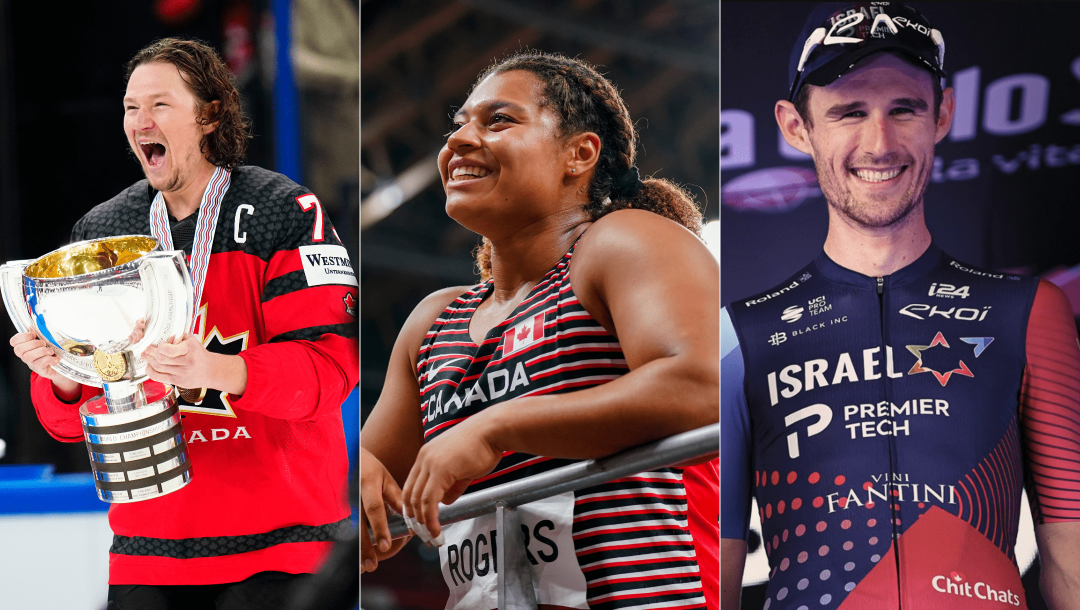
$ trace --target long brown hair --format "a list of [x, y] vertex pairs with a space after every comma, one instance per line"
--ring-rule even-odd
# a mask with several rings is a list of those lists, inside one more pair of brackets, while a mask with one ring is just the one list
[[205, 136], [201, 144], [201, 149], [211, 164], [231, 170], [242, 164], [246, 156], [248, 141], [251, 137], [250, 120], [242, 110], [240, 96], [231, 73], [216, 51], [208, 45], [199, 41], [173, 38], [165, 38], [156, 41], [138, 52], [126, 65], [125, 83], [129, 80], [135, 69], [140, 65], [152, 62], [165, 62], [175, 66], [198, 101], [196, 112], [198, 122], [203, 125], [217, 123], [216, 128]]
[[[692, 195], [685, 189], [665, 179], [649, 178], [638, 183], [635, 163], [638, 135], [625, 104], [616, 87], [587, 62], [555, 53], [524, 51], [512, 55], [492, 65], [479, 75], [473, 89], [489, 76], [516, 70], [529, 71], [544, 83], [544, 105], [552, 108], [560, 118], [559, 135], [564, 138], [586, 132], [595, 132], [601, 140], [601, 150], [588, 191], [589, 199], [585, 209], [594, 221], [613, 211], [630, 208], [648, 210], [680, 223], [700, 237], [703, 217]], [[484, 281], [491, 276], [491, 244], [485, 237], [475, 253], [477, 267]]]

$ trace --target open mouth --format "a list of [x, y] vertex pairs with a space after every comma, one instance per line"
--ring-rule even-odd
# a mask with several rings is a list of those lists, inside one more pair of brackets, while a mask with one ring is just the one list
[[879, 183], [894, 179], [904, 172], [909, 167], [906, 165], [899, 167], [881, 170], [853, 168], [849, 172], [864, 182]]
[[148, 165], [154, 167], [159, 166], [163, 161], [165, 155], [166, 149], [164, 145], [154, 142], [143, 142], [139, 144]]
[[460, 166], [453, 170], [450, 177], [450, 181], [460, 181], [476, 179], [485, 177], [492, 172], [488, 169], [476, 166]]

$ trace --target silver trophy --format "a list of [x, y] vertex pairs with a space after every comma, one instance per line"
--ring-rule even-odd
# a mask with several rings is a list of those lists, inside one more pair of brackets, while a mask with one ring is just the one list
[[184, 487], [191, 480], [191, 469], [173, 386], [152, 381], [146, 375], [146, 362], [140, 357], [147, 346], [181, 338], [191, 327], [194, 309], [192, 284], [182, 251], [159, 251], [156, 239], [146, 236], [118, 236], [74, 243], [34, 260], [12, 261], [0, 267], [0, 292], [9, 315], [19, 332], [33, 331], [50, 345], [61, 361], [54, 367], [61, 375], [85, 385], [103, 387], [104, 393], [83, 403], [79, 410], [99, 498], [110, 503], [134, 502], [158, 497]]

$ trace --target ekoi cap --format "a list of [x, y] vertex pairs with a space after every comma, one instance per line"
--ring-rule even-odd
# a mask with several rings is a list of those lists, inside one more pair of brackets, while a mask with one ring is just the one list
[[837, 79], [865, 56], [880, 51], [897, 51], [913, 63], [927, 69], [938, 78], [943, 79], [944, 42], [941, 34], [918, 10], [899, 2], [832, 2], [818, 5], [807, 20], [793, 49], [789, 63], [789, 101], [793, 101], [800, 88], [805, 84], [825, 86]]

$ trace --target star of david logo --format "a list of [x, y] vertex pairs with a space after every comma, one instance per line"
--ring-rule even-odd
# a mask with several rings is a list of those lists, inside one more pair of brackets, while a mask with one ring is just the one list
[[[963, 375], [969, 377], [974, 377], [974, 375], [965, 363], [959, 359], [958, 367], [943, 373], [923, 366], [923, 351], [937, 346], [950, 347], [940, 331], [939, 331], [929, 345], [907, 345], [907, 349], [918, 359], [908, 374], [910, 375], [928, 372], [932, 373], [939, 382], [942, 387], [946, 385], [953, 374]], [[977, 351], [981, 353], [982, 350], [977, 347]]]

